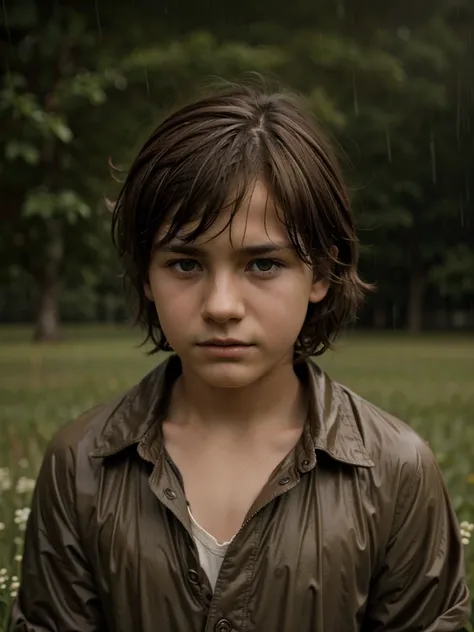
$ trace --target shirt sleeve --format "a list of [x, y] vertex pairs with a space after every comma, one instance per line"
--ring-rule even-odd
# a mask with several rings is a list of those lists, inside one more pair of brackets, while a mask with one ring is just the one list
[[404, 465], [401, 479], [398, 503], [394, 518], [391, 537], [386, 550], [384, 561], [373, 582], [368, 605], [364, 631], [371, 632], [450, 632], [461, 631], [468, 622], [470, 613], [470, 596], [464, 577], [463, 549], [458, 522], [450, 502], [440, 470], [428, 445], [420, 440], [413, 463]]
[[75, 499], [75, 468], [73, 451], [60, 440], [61, 432], [49, 447], [43, 461], [33, 497], [31, 511], [26, 528], [21, 583], [10, 617], [9, 632], [95, 632], [107, 630], [102, 614], [91, 571], [81, 545], [77, 521]]

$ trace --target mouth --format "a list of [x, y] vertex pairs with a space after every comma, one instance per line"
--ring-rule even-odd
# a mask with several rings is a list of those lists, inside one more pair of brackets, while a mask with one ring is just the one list
[[211, 347], [220, 347], [224, 348], [229, 347], [247, 347], [254, 346], [250, 343], [247, 343], [243, 341], [235, 339], [220, 339], [214, 338], [216, 339], [211, 339], [198, 344], [198, 346]]
[[230, 360], [234, 361], [246, 358], [251, 351], [254, 345], [235, 339], [211, 339], [198, 344], [198, 346], [207, 357], [223, 361]]

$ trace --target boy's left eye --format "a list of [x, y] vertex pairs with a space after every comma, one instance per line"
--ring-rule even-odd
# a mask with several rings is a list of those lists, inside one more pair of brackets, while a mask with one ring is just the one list
[[256, 259], [251, 263], [251, 267], [256, 268], [255, 272], [256, 271], [262, 273], [275, 273], [278, 269], [282, 267], [282, 264], [272, 259]]

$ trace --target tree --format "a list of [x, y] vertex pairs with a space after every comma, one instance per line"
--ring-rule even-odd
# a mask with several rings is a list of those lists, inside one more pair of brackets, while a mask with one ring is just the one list
[[[468, 242], [468, 220], [462, 227], [459, 217], [463, 187], [473, 155], [456, 137], [456, 98], [453, 88], [453, 77], [465, 61], [466, 48], [442, 11], [414, 30], [405, 29], [391, 36], [386, 33], [380, 34], [385, 49], [397, 57], [403, 65], [406, 79], [395, 93], [378, 97], [377, 109], [367, 109], [353, 121], [352, 136], [365, 152], [361, 171], [368, 183], [359, 199], [364, 226], [378, 235], [374, 248], [378, 259], [381, 278], [388, 281], [398, 269], [400, 284], [393, 286], [392, 301], [405, 303], [407, 312], [406, 321], [409, 329], [415, 333], [423, 328], [423, 308], [427, 292], [436, 284], [439, 302], [442, 261], [457, 261], [457, 268], [470, 265], [468, 258], [457, 257], [460, 245]], [[469, 274], [469, 267], [463, 267], [465, 275]], [[372, 155], [367, 161], [367, 152]]]
[[[2, 178], [8, 191], [10, 204], [4, 211], [11, 223], [17, 265], [26, 266], [33, 277], [37, 288], [36, 339], [53, 341], [58, 335], [58, 302], [65, 251], [69, 246], [64, 239], [67, 226], [73, 225], [80, 229], [93, 214], [90, 183], [84, 182], [79, 187], [77, 167], [77, 154], [74, 139], [74, 118], [84, 105], [96, 107], [106, 102], [108, 90], [123, 87], [125, 79], [116, 64], [111, 63], [107, 52], [97, 55], [96, 39], [82, 16], [68, 9], [57, 9], [52, 19], [43, 24], [31, 3], [24, 4], [28, 19], [19, 11], [16, 24], [10, 14], [8, 38], [9, 50], [7, 71], [4, 75], [0, 95], [1, 122], [6, 133], [5, 160], [2, 166]], [[12, 31], [15, 37], [12, 45]]]
[[0, 95], [0, 120], [7, 151], [0, 159], [0, 176], [4, 197], [0, 212], [6, 229], [0, 233], [0, 283], [14, 283], [30, 274], [38, 296], [37, 336], [56, 337], [61, 284], [68, 284], [68, 293], [81, 283], [94, 294], [102, 287], [113, 288], [116, 268], [107, 233], [109, 218], [102, 203], [109, 181], [108, 158], [126, 167], [155, 122], [172, 103], [184, 100], [212, 76], [233, 78], [248, 70], [260, 71], [301, 92], [340, 150], [350, 180], [364, 247], [362, 262], [366, 277], [380, 286], [372, 302], [378, 325], [388, 325], [391, 314], [398, 314], [396, 324], [408, 324], [413, 331], [422, 328], [425, 303], [468, 307], [472, 294], [469, 279], [473, 238], [471, 176], [474, 160], [470, 126], [473, 113], [472, 82], [473, 41], [468, 38], [474, 21], [470, 0], [433, 0], [404, 7], [362, 0], [310, 3], [300, 0], [290, 3], [248, 0], [212, 7], [179, 0], [164, 8], [147, 0], [115, 6], [103, 2], [78, 9], [74, 0], [62, 0], [61, 9], [31, 0], [16, 0], [8, 14], [9, 30], [3, 29], [3, 39], [8, 68], [3, 74]]
[[[98, 31], [90, 16], [63, 5], [41, 21], [38, 12], [30, 11], [28, 20], [22, 19], [12, 47], [10, 30], [8, 37], [10, 47], [8, 72], [4, 74], [0, 97], [0, 114], [7, 141], [1, 176], [8, 194], [9, 203], [3, 210], [3, 220], [8, 220], [11, 230], [2, 239], [15, 245], [16, 255], [7, 246], [4, 251], [7, 260], [27, 269], [35, 281], [37, 300], [35, 339], [52, 341], [58, 337], [58, 302], [65, 270], [79, 256], [97, 267], [102, 253], [93, 238], [102, 227], [104, 210], [99, 203], [102, 196], [107, 154], [113, 153], [124, 158], [130, 146], [130, 131], [144, 126], [142, 117], [159, 109], [151, 104], [147, 93], [155, 75], [160, 77], [157, 93], [160, 97], [173, 91], [173, 84], [189, 86], [196, 83], [202, 71], [215, 70], [218, 74], [251, 68], [267, 69], [280, 61], [275, 51], [231, 43], [221, 44], [207, 33], [194, 33], [180, 41], [171, 41], [169, 37], [161, 44], [133, 48], [135, 32], [131, 31], [129, 43], [124, 36], [124, 28], [111, 28], [106, 37]], [[126, 100], [110, 98], [116, 90], [124, 90]], [[126, 110], [127, 129], [116, 117]], [[95, 112], [100, 105], [103, 112], [99, 119]], [[15, 27], [10, 15], [10, 29]]]

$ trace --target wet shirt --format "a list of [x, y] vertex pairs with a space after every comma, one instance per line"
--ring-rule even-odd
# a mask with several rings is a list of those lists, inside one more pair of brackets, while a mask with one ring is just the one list
[[60, 430], [49, 446], [40, 470], [27, 529], [20, 590], [12, 612], [10, 631], [17, 632], [296, 632], [415, 632], [448, 632], [462, 629], [469, 617], [470, 599], [464, 578], [463, 550], [458, 524], [432, 451], [409, 427], [331, 380], [311, 361], [297, 368], [310, 396], [310, 414], [299, 443], [272, 474], [225, 553], [213, 587], [202, 565], [179, 473], [165, 455], [161, 426], [166, 414], [171, 387], [181, 370], [179, 359], [173, 355], [121, 398], [94, 409]]

